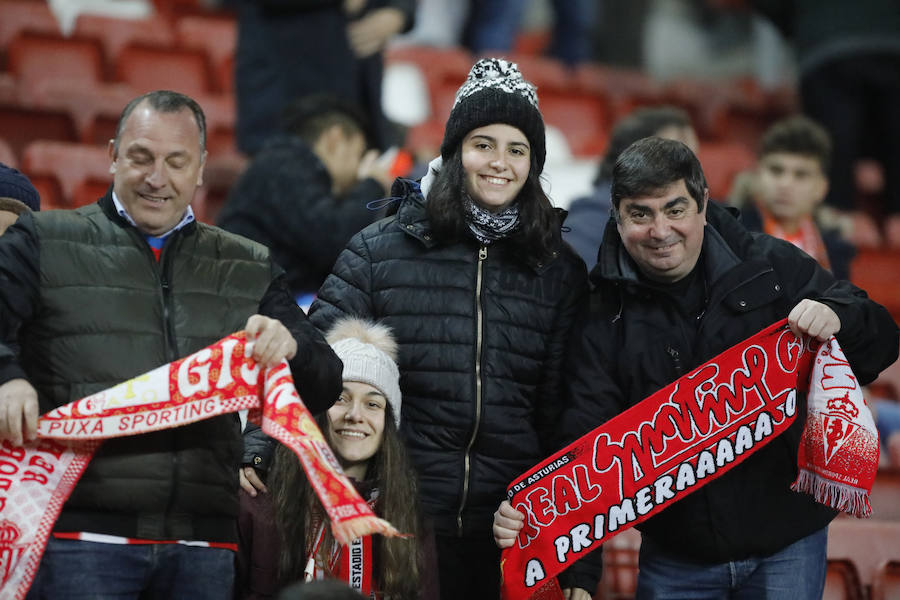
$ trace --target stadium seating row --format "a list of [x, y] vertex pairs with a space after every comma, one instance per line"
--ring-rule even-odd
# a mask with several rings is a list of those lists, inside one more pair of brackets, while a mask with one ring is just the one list
[[[126, 19], [90, 14], [78, 15], [71, 37], [63, 36], [58, 23], [46, 3], [26, 0], [4, 0], [0, 5], [0, 55], [7, 54], [8, 68], [37, 72], [28, 61], [62, 72], [62, 76], [75, 77], [85, 74], [91, 79], [128, 81], [130, 66], [145, 66], [149, 59], [145, 56], [160, 54], [151, 66], [167, 62], [185, 69], [184, 77], [191, 87], [210, 92], [231, 90], [232, 84], [232, 65], [236, 36], [235, 19], [226, 13], [183, 15], [173, 22], [161, 15], [140, 19]], [[67, 59], [54, 65], [44, 57], [48, 53], [65, 53]], [[169, 77], [178, 77], [178, 71], [168, 72]]]

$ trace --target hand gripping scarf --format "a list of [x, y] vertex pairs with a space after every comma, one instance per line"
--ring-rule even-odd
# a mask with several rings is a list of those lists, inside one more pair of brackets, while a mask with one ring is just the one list
[[796, 418], [797, 396], [808, 391], [808, 416], [799, 454], [800, 475], [793, 489], [813, 494], [817, 501], [860, 515], [868, 515], [868, 497], [878, 460], [878, 438], [858, 385], [834, 337], [817, 350], [795, 336], [782, 320], [721, 354], [617, 416], [521, 475], [507, 488], [511, 505], [525, 515], [525, 524], [514, 545], [504, 550], [501, 561], [504, 600], [563, 598], [554, 576], [613, 536], [645, 520], [732, 469], [790, 427]]
[[394, 537], [400, 534], [387, 522], [376, 517], [345, 476], [315, 422], [297, 394], [287, 361], [264, 371], [249, 357], [250, 345], [241, 331], [185, 358], [163, 366], [115, 386], [48, 412], [39, 419], [37, 440], [16, 448], [5, 440], [0, 448], [0, 600], [23, 599], [38, 568], [43, 550], [60, 510], [103, 439], [176, 427], [226, 413], [249, 409], [248, 419], [262, 426], [263, 431], [294, 450], [329, 517], [334, 538], [342, 545], [375, 532]]

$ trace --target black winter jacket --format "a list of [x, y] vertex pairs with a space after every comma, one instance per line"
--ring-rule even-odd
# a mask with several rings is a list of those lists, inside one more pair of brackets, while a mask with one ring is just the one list
[[472, 239], [443, 245], [432, 238], [423, 198], [415, 181], [397, 180], [392, 193], [401, 201], [396, 215], [372, 224], [354, 237], [339, 258], [310, 311], [310, 319], [322, 330], [346, 314], [373, 318], [391, 327], [399, 344], [399, 365], [403, 397], [401, 430], [419, 477], [423, 510], [434, 519], [437, 534], [490, 538], [493, 513], [504, 497], [507, 483], [549, 453], [557, 420], [563, 406], [561, 372], [570, 329], [586, 297], [586, 271], [582, 261], [564, 244], [549, 262], [528, 262], [502, 241], [482, 248]]
[[[278, 267], [272, 264], [265, 247], [201, 223], [190, 223], [168, 237], [159, 263], [140, 233], [116, 213], [110, 193], [98, 203], [71, 211], [51, 211], [24, 216], [0, 238], [0, 383], [25, 376], [37, 390], [42, 412], [106, 388], [195, 351], [240, 328], [254, 311], [280, 320], [298, 340], [298, 353], [290, 365], [305, 401], [319, 411], [328, 407], [339, 392], [340, 362], [289, 296]], [[237, 477], [241, 446], [237, 416], [225, 415], [182, 427], [104, 441], [65, 505], [55, 527], [60, 531], [81, 531], [150, 539], [188, 539], [223, 542], [236, 541]], [[17, 357], [4, 344], [17, 335], [22, 354]]]
[[[898, 357], [898, 329], [888, 312], [847, 281], [840, 281], [791, 244], [766, 235], [749, 233], [729, 210], [710, 201], [701, 257], [707, 302], [702, 316], [682, 314], [676, 302], [657, 286], [647, 285], [625, 250], [614, 223], [607, 226], [598, 264], [590, 276], [596, 287], [591, 299], [591, 312], [582, 337], [573, 350], [567, 372], [571, 406], [563, 418], [563, 427], [570, 440], [578, 437], [639, 402], [697, 366], [782, 318], [802, 299], [809, 298], [828, 304], [840, 317], [841, 329], [836, 336], [861, 384], [867, 384]], [[827, 525], [836, 513], [807, 496], [788, 489], [797, 476], [797, 450], [806, 418], [798, 418], [791, 428], [740, 465], [637, 527], [665, 551], [684, 559], [713, 563], [771, 554]], [[598, 556], [590, 555], [569, 569], [589, 578], [578, 585], [591, 590], [596, 583]], [[805, 396], [798, 407], [798, 414], [805, 417]]]
[[367, 203], [383, 197], [385, 190], [372, 178], [363, 179], [342, 198], [336, 198], [332, 192], [332, 180], [324, 165], [307, 144], [297, 137], [283, 135], [270, 140], [232, 187], [218, 218], [218, 225], [228, 231], [247, 237], [268, 247], [275, 262], [286, 271], [288, 285], [294, 295], [302, 293], [315, 293], [327, 277], [338, 255], [352, 236], [372, 221], [375, 213], [367, 208]]

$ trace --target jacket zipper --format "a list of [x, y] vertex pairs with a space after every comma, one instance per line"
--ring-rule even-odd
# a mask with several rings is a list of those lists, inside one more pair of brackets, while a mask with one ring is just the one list
[[671, 346], [672, 345], [667, 345], [666, 350], [670, 357], [677, 375], [677, 377], [681, 377], [684, 373], [679, 351]]
[[174, 239], [164, 246], [160, 259], [159, 281], [162, 292], [163, 316], [166, 352], [168, 362], [171, 362], [179, 358], [174, 327], [172, 320], [172, 303], [170, 274], [171, 260], [167, 260], [169, 256], [173, 252], [167, 252], [169, 246], [175, 243]]
[[[177, 240], [173, 237], [164, 244], [157, 266], [158, 279], [161, 291], [165, 349], [167, 361], [171, 362], [178, 359], [177, 353], [176, 340], [172, 318], [173, 311], [172, 304], [170, 275], [171, 267], [171, 261], [169, 257], [174, 252], [171, 248]], [[164, 514], [170, 514], [175, 502], [176, 484], [180, 463], [177, 446], [172, 447], [172, 485]], [[174, 430], [173, 435], [177, 437], [178, 433]], [[172, 236], [177, 236], [179, 232], [174, 232]]]
[[466, 504], [469, 486], [470, 466], [470, 452], [479, 430], [482, 405], [482, 390], [481, 367], [483, 336], [483, 315], [481, 297], [483, 278], [483, 266], [488, 254], [487, 246], [480, 246], [478, 257], [475, 298], [476, 304], [476, 343], [475, 366], [476, 402], [475, 411], [475, 421], [471, 436], [466, 447], [464, 458], [464, 476], [462, 497], [457, 516], [458, 536], [463, 537], [463, 526], [462, 513]]

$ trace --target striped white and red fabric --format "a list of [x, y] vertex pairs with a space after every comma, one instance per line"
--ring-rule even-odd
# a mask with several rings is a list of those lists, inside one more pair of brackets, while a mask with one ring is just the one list
[[47, 540], [62, 507], [103, 439], [138, 434], [179, 426], [227, 413], [249, 408], [249, 418], [270, 435], [294, 450], [327, 512], [335, 539], [344, 546], [357, 538], [375, 533], [392, 536], [400, 534], [386, 521], [377, 518], [346, 477], [308, 410], [299, 398], [287, 362], [263, 372], [251, 358], [244, 332], [238, 332], [181, 360], [170, 363], [108, 389], [48, 412], [39, 419], [37, 441], [16, 448], [6, 441], [0, 447], [0, 600], [21, 600], [25, 596], [38, 567]]

